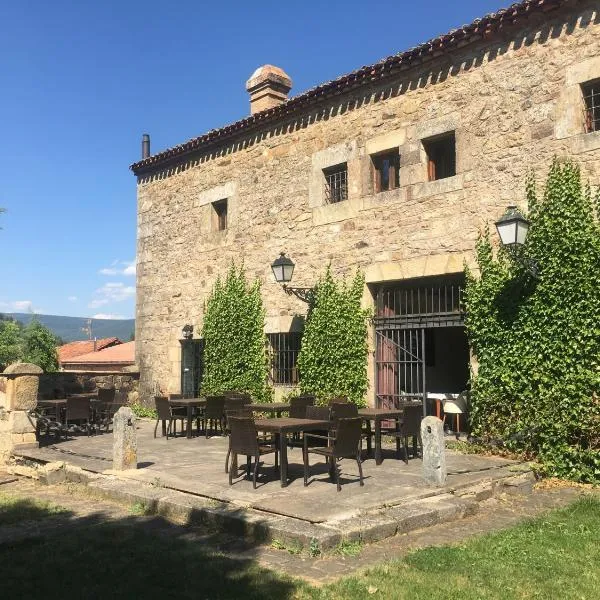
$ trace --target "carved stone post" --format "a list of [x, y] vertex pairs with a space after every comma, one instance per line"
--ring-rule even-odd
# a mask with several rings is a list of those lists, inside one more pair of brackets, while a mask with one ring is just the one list
[[29, 411], [36, 408], [39, 383], [39, 376], [44, 372], [39, 366], [27, 363], [13, 363], [7, 367], [0, 377], [0, 462], [4, 462], [13, 451], [20, 448], [37, 447], [35, 419], [29, 416]]
[[437, 486], [442, 486], [446, 484], [447, 474], [444, 433], [442, 421], [436, 417], [428, 416], [422, 420], [421, 427], [421, 432], [423, 452], [423, 476], [426, 483]]
[[118, 470], [137, 469], [137, 450], [136, 427], [136, 419], [135, 415], [129, 407], [123, 406], [116, 413], [113, 418], [113, 470]]

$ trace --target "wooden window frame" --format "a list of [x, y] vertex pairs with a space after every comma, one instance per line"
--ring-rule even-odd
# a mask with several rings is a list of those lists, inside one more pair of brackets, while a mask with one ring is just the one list
[[427, 155], [427, 169], [428, 181], [434, 181], [454, 176], [457, 174], [456, 167], [456, 139], [455, 132], [453, 131], [421, 141]]
[[213, 217], [213, 231], [226, 231], [228, 227], [228, 199], [221, 199], [223, 200], [216, 201], [211, 204]]
[[580, 84], [583, 101], [584, 119], [584, 127], [585, 133], [591, 133], [600, 131], [600, 78], [587, 81]]
[[[374, 192], [378, 193], [399, 188], [400, 184], [400, 156], [398, 147], [371, 155], [371, 159], [373, 167], [373, 178]], [[383, 177], [386, 161], [388, 161], [388, 169], [387, 186], [384, 186]]]

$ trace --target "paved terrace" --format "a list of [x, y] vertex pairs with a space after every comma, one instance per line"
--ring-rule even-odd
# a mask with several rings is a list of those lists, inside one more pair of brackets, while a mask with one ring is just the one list
[[[366, 458], [363, 464], [365, 486], [360, 488], [356, 463], [351, 460], [342, 460], [342, 491], [338, 493], [335, 484], [330, 481], [325, 463], [317, 455], [311, 455], [311, 477], [309, 486], [303, 487], [302, 451], [298, 447], [288, 451], [290, 484], [281, 489], [273, 455], [267, 455], [261, 467], [257, 489], [253, 490], [251, 481], [239, 477], [230, 487], [224, 468], [228, 439], [217, 435], [206, 440], [203, 436], [187, 439], [183, 436], [168, 439], [161, 437], [153, 438], [154, 421], [138, 420], [138, 470], [112, 473], [112, 432], [92, 436], [80, 435], [58, 442], [52, 437], [43, 440], [41, 449], [24, 452], [25, 456], [46, 462], [62, 461], [95, 473], [107, 473], [124, 479], [147, 483], [158, 488], [167, 488], [217, 501], [239, 509], [250, 509], [264, 513], [283, 516], [315, 524], [344, 520], [389, 507], [408, 505], [432, 496], [445, 497], [459, 490], [515, 475], [515, 462], [505, 459], [459, 454], [448, 450], [447, 459], [449, 475], [446, 487], [437, 489], [427, 486], [421, 480], [421, 459], [411, 459], [408, 465], [397, 459], [393, 448], [384, 449], [384, 462], [377, 467], [373, 458]], [[240, 465], [246, 461], [240, 456]]]

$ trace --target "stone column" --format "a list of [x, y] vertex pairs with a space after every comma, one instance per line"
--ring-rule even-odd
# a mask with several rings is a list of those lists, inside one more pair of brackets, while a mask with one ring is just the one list
[[129, 407], [122, 406], [113, 417], [113, 469], [118, 470], [137, 469], [137, 451], [136, 428], [136, 419], [135, 415]]
[[15, 363], [8, 366], [0, 376], [0, 463], [6, 460], [13, 450], [22, 448], [37, 447], [38, 443], [36, 437], [36, 423], [34, 418], [29, 416], [29, 411], [36, 408], [39, 383], [39, 376], [44, 372], [39, 366], [27, 363]]
[[423, 477], [426, 483], [437, 486], [442, 486], [446, 484], [447, 474], [443, 425], [443, 421], [433, 416], [428, 416], [421, 421], [421, 431], [423, 458]]

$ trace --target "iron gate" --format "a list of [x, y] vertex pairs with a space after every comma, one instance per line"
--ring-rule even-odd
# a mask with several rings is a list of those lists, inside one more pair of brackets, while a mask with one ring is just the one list
[[465, 276], [457, 274], [443, 277], [422, 278], [418, 280], [407, 281], [379, 287], [376, 294], [376, 315], [374, 319], [376, 339], [375, 372], [376, 405], [382, 407], [397, 407], [402, 400], [422, 400], [424, 412], [426, 411], [427, 391], [426, 371], [427, 348], [431, 346], [431, 329], [437, 327], [464, 326], [464, 315], [462, 308], [462, 288]]

